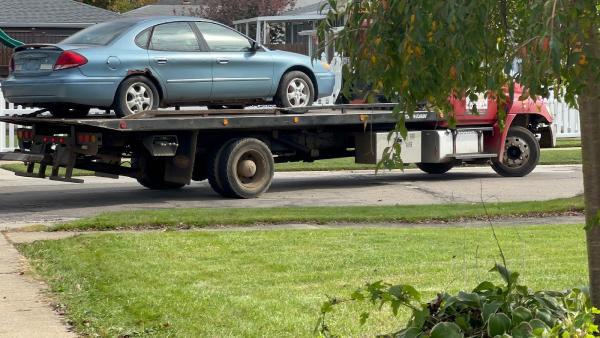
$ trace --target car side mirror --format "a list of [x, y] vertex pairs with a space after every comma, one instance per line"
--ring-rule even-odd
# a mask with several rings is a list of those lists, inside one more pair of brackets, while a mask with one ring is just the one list
[[251, 44], [250, 51], [255, 52], [260, 50], [261, 48], [260, 44], [259, 44], [255, 41], [251, 41]]

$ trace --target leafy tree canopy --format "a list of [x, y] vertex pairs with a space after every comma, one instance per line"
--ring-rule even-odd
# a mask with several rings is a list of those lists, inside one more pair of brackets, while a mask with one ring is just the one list
[[265, 16], [278, 15], [283, 11], [295, 5], [295, 0], [254, 0], [242, 1], [220, 0], [206, 0], [205, 5], [198, 11], [192, 14], [231, 25], [234, 20], [249, 18], [260, 16]]
[[[597, 1], [532, 0], [528, 1], [411, 0], [347, 1], [329, 0], [333, 9], [320, 32], [322, 42], [327, 30], [342, 17], [347, 18], [347, 24], [336, 40], [336, 45], [352, 60], [345, 76], [368, 84], [391, 99], [399, 101], [406, 110], [414, 109], [419, 101], [426, 100], [434, 106], [449, 111], [448, 98], [449, 93], [472, 95], [476, 93], [490, 93], [505, 101], [505, 91], [517, 82], [528, 88], [530, 94], [548, 96], [550, 90], [558, 90], [574, 106], [576, 94], [581, 94], [587, 82], [600, 80], [597, 55], [591, 50], [598, 47], [591, 40], [598, 26], [599, 6]], [[517, 72], [514, 66], [516, 62], [522, 63]]]

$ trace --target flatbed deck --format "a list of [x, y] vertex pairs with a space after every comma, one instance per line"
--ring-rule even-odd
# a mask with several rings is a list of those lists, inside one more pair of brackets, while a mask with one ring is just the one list
[[[118, 118], [113, 115], [99, 115], [75, 119], [61, 119], [49, 117], [29, 116], [18, 116], [0, 117], [1, 122], [27, 126], [36, 125], [86, 127], [105, 129], [116, 131], [161, 131], [210, 130], [234, 130], [272, 128], [291, 128], [325, 126], [372, 124], [393, 124], [397, 123], [397, 117], [393, 113], [393, 104], [342, 105], [327, 107], [314, 107], [298, 109], [278, 109], [217, 110], [149, 111], [122, 118]], [[419, 111], [406, 118], [407, 123], [413, 123], [438, 122], [438, 117], [435, 112]]]

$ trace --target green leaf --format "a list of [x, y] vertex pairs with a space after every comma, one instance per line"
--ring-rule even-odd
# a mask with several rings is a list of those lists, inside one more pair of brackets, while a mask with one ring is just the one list
[[417, 338], [422, 337], [424, 336], [424, 332], [420, 329], [412, 327], [403, 330], [398, 333], [397, 338]]
[[489, 318], [491, 315], [496, 313], [503, 303], [499, 301], [493, 301], [489, 303], [484, 303], [481, 315], [482, 313], [482, 318], [484, 322], [488, 322]]
[[331, 312], [333, 308], [332, 306], [332, 302], [331, 301], [327, 301], [323, 303], [321, 307], [321, 313], [323, 313], [323, 314]]
[[519, 324], [519, 325], [512, 329], [511, 334], [514, 338], [527, 338], [532, 337], [533, 330], [529, 323], [525, 322], [523, 322]]
[[430, 315], [429, 309], [426, 307], [424, 307], [420, 310], [414, 310], [413, 313], [413, 317], [410, 323], [410, 326], [415, 328], [422, 329], [426, 321], [426, 320]]
[[478, 308], [482, 307], [481, 306], [481, 301], [479, 295], [475, 293], [471, 293], [459, 292], [458, 296], [457, 294], [457, 299], [463, 303], [471, 307]]
[[540, 320], [550, 327], [553, 327], [555, 322], [553, 318], [552, 313], [548, 310], [543, 308], [541, 309], [537, 309], [535, 314], [535, 318]]
[[512, 319], [513, 325], [517, 325], [521, 323], [522, 322], [526, 322], [530, 321], [533, 317], [531, 311], [524, 307], [521, 306], [516, 308], [512, 311]]
[[545, 329], [549, 329], [549, 326], [545, 323], [539, 319], [535, 318], [530, 321], [529, 320], [529, 325], [531, 326], [534, 331], [540, 329], [544, 330]]
[[367, 312], [363, 312], [362, 314], [361, 312], [360, 319], [360, 325], [364, 325], [369, 317], [369, 313]]
[[499, 335], [509, 332], [511, 325], [511, 320], [506, 314], [502, 313], [495, 313], [490, 316], [488, 322], [488, 326], [487, 331], [489, 336], [493, 337]]
[[449, 322], [442, 322], [435, 325], [432, 329], [430, 334], [430, 338], [463, 338], [464, 336], [459, 326], [453, 323]]
[[481, 283], [472, 291], [475, 292], [480, 293], [486, 291], [496, 291], [497, 289], [497, 287], [492, 283], [488, 281], [485, 281]]

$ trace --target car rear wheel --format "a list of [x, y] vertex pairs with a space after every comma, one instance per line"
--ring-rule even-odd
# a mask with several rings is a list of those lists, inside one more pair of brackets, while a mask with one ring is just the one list
[[86, 117], [89, 113], [91, 107], [81, 106], [65, 106], [61, 105], [59, 106], [55, 106], [48, 108], [48, 112], [54, 117], [59, 118], [81, 118]]
[[159, 96], [158, 91], [153, 83], [148, 78], [141, 76], [135, 76], [126, 79], [122, 82], [117, 91], [114, 107], [115, 112], [118, 117], [123, 117], [145, 111], [157, 109], [159, 104]]
[[533, 171], [539, 162], [540, 154], [540, 146], [534, 134], [526, 128], [517, 126], [509, 129], [505, 144], [504, 152], [502, 160], [494, 159], [491, 166], [498, 174], [507, 177], [522, 177], [527, 175]]
[[314, 100], [315, 94], [314, 84], [308, 75], [299, 71], [292, 71], [285, 74], [283, 77], [278, 90], [276, 101], [277, 106], [287, 108], [295, 108], [311, 106]]

